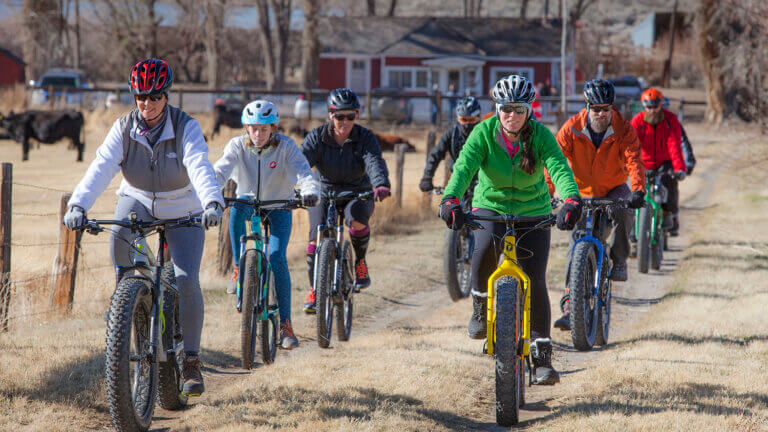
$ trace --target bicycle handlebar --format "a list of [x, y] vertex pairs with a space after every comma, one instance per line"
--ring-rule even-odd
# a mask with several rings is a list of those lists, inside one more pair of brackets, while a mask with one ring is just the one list
[[98, 220], [94, 219], [88, 220], [84, 220], [83, 225], [75, 228], [75, 230], [83, 230], [95, 235], [100, 232], [104, 231], [103, 225], [115, 225], [130, 229], [133, 231], [139, 231], [150, 230], [162, 227], [168, 228], [201, 226], [201, 219], [200, 214], [187, 216], [181, 218], [167, 219], [162, 219], [154, 221], [126, 220]]
[[531, 222], [536, 224], [531, 228], [536, 229], [546, 229], [556, 224], [556, 215], [552, 214], [541, 216], [535, 216], [531, 217], [523, 216], [506, 215], [486, 216], [477, 215], [472, 213], [465, 213], [465, 225], [469, 226], [472, 229], [483, 229], [483, 227], [475, 222], [476, 221], [502, 222], [508, 225], [513, 225], [517, 223], [522, 223]]
[[258, 200], [260, 201], [234, 198], [224, 198], [228, 206], [235, 203], [245, 204], [254, 208], [255, 209], [259, 209], [268, 206], [279, 205], [279, 207], [269, 208], [272, 209], [290, 209], [303, 207], [301, 200]]
[[322, 192], [322, 197], [327, 200], [331, 200], [335, 201], [357, 199], [364, 201], [371, 200], [374, 198], [374, 191], [370, 190], [361, 192], [355, 191], [344, 191], [338, 192], [331, 190], [326, 190]]
[[617, 205], [623, 207], [627, 207], [627, 201], [624, 199], [618, 198], [592, 197], [583, 197], [582, 200], [582, 204], [586, 207], [604, 207], [613, 205]]

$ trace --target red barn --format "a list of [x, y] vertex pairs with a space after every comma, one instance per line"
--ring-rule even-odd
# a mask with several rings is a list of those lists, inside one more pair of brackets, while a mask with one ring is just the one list
[[348, 87], [360, 93], [380, 87], [397, 88], [408, 94], [427, 95], [434, 83], [444, 93], [452, 83], [458, 95], [468, 91], [476, 95], [487, 95], [490, 87], [502, 76], [516, 74], [527, 76], [535, 83], [550, 81], [553, 86], [560, 86], [560, 26], [555, 22], [544, 24], [539, 20], [523, 20], [516, 18], [397, 17], [329, 17], [321, 21], [320, 37], [323, 48], [320, 57], [317, 88], [328, 90], [340, 87]]
[[25, 62], [6, 49], [0, 47], [0, 85], [4, 85], [23, 84], [25, 79]]

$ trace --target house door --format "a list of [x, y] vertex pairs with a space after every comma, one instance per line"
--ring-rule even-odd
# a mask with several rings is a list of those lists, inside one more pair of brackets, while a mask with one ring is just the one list
[[453, 95], [459, 95], [461, 91], [461, 75], [460, 70], [448, 70], [448, 85], [446, 88], [446, 95], [453, 89]]
[[367, 92], [367, 69], [367, 60], [356, 60], [351, 60], [350, 73], [348, 83], [349, 87], [354, 91], [358, 93], [363, 93]]

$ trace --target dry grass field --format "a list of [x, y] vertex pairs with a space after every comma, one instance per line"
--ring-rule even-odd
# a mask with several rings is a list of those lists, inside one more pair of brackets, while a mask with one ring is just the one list
[[[762, 239], [768, 232], [763, 214], [768, 208], [768, 196], [763, 189], [765, 138], [749, 132], [724, 133], [693, 125], [689, 129], [700, 163], [694, 176], [682, 183], [683, 233], [675, 240], [663, 270], [639, 277], [633, 268], [628, 283], [615, 285], [615, 322], [610, 345], [590, 353], [573, 353], [566, 333], [553, 334], [556, 344], [555, 365], [563, 374], [560, 386], [530, 389], [522, 428], [552, 430], [768, 430], [768, 349], [764, 305], [768, 298], [768, 247]], [[183, 412], [157, 411], [156, 430], [352, 430], [356, 431], [423, 430], [500, 430], [494, 423], [493, 361], [481, 353], [481, 343], [467, 339], [465, 327], [471, 301], [450, 302], [442, 280], [442, 239], [445, 227], [429, 211], [425, 216], [416, 209], [421, 198], [416, 187], [423, 168], [425, 130], [396, 131], [411, 138], [419, 151], [406, 155], [406, 210], [396, 210], [388, 203], [377, 207], [374, 235], [369, 253], [373, 286], [356, 297], [356, 319], [351, 341], [342, 344], [334, 339], [330, 350], [317, 348], [313, 318], [299, 312], [307, 282], [302, 250], [306, 235], [306, 215], [295, 212], [292, 257], [294, 325], [302, 347], [292, 352], [280, 351], [275, 364], [245, 372], [239, 368], [239, 318], [224, 288], [226, 280], [213, 272], [216, 232], [208, 233], [202, 275], [206, 309], [202, 356], [207, 392]], [[104, 313], [113, 284], [105, 236], [85, 237], [72, 315], [66, 317], [44, 312], [49, 308], [50, 280], [40, 279], [14, 284], [11, 331], [0, 335], [0, 430], [106, 430], [109, 425], [103, 381]], [[65, 145], [45, 146], [31, 153], [29, 162], [20, 163], [20, 146], [0, 140], [0, 160], [14, 162], [13, 280], [33, 279], [50, 272], [56, 250], [55, 244], [58, 231], [57, 211], [61, 191], [71, 191], [86, 168]], [[553, 307], [560, 298], [566, 236], [554, 231], [548, 278]], [[89, 115], [85, 160], [89, 161], [117, 112]], [[113, 189], [97, 201], [92, 212], [107, 215], [116, 201]], [[216, 160], [233, 131], [229, 130], [211, 144], [211, 160]], [[204, 130], [211, 130], [210, 118], [200, 119]]]

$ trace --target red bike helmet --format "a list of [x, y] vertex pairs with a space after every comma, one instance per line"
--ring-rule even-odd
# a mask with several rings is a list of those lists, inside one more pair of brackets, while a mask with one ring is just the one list
[[171, 69], [165, 61], [153, 58], [138, 62], [131, 70], [129, 79], [130, 89], [131, 93], [135, 95], [148, 95], [166, 93], [171, 87], [173, 80], [173, 74]]
[[655, 107], [661, 104], [664, 98], [662, 93], [658, 90], [654, 88], [649, 88], [642, 93], [641, 98], [641, 102], [644, 107]]

